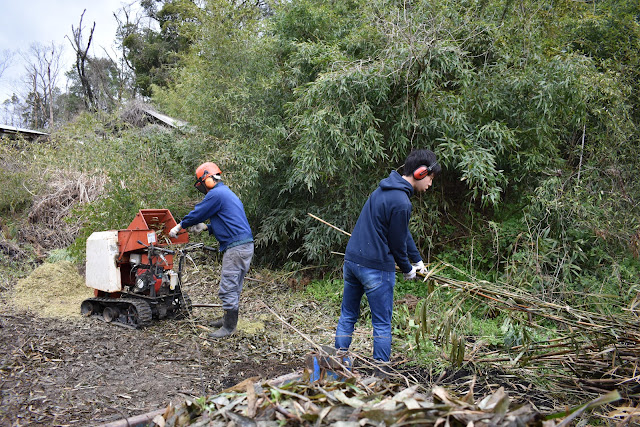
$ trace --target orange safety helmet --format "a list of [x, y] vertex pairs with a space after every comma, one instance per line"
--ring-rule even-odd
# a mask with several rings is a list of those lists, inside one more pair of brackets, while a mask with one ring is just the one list
[[216, 185], [218, 181], [221, 177], [221, 171], [215, 163], [207, 162], [200, 165], [196, 170], [196, 181], [194, 185], [201, 193], [205, 194]]

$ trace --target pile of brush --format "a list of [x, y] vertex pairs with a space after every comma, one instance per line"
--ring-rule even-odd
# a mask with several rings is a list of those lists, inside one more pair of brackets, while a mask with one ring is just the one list
[[408, 387], [371, 377], [364, 380], [328, 381], [309, 382], [302, 379], [277, 386], [274, 382], [258, 383], [246, 381], [217, 395], [186, 402], [180, 407], [168, 407], [163, 416], [159, 415], [153, 420], [158, 426], [214, 425], [227, 426], [230, 422], [237, 426], [304, 425], [378, 426], [411, 424], [415, 425], [486, 426], [557, 426], [554, 420], [545, 421], [542, 416], [529, 406], [514, 406], [502, 388], [474, 403], [472, 389], [464, 397], [456, 397], [440, 386], [433, 388], [430, 393], [420, 393], [418, 384]]
[[[501, 313], [511, 313], [511, 319], [519, 319], [520, 329], [526, 331], [542, 330], [553, 324], [556, 338], [541, 343], [523, 333], [518, 344], [505, 349], [475, 348], [470, 351], [462, 338], [453, 358], [458, 357], [458, 364], [494, 363], [504, 368], [525, 368], [529, 370], [545, 370], [545, 378], [555, 383], [557, 389], [569, 390], [583, 395], [578, 397], [584, 400], [616, 390], [625, 397], [637, 396], [640, 391], [640, 321], [636, 312], [637, 303], [634, 299], [631, 306], [615, 312], [594, 312], [546, 301], [514, 287], [482, 281], [467, 282], [433, 274], [425, 278], [431, 285], [455, 290], [464, 299], [473, 298]], [[437, 328], [419, 308], [416, 317], [422, 331]], [[451, 313], [451, 318], [456, 318], [455, 313]], [[612, 303], [611, 307], [621, 307]]]

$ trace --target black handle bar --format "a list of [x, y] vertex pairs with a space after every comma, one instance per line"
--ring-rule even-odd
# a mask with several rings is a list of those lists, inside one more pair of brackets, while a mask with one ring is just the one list
[[156, 251], [161, 253], [170, 254], [175, 254], [175, 251], [168, 249], [151, 245], [145, 245], [142, 241], [138, 240], [136, 242], [143, 246], [152, 251]]
[[191, 243], [193, 244], [189, 244], [180, 250], [181, 252], [185, 253], [193, 251], [197, 249], [202, 249], [210, 251], [217, 251], [217, 249], [213, 247], [207, 246], [202, 243]]

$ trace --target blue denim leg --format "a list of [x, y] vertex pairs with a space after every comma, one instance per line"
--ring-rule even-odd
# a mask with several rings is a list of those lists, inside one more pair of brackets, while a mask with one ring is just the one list
[[395, 272], [380, 271], [381, 281], [379, 285], [371, 288], [365, 287], [365, 291], [369, 304], [372, 316], [373, 336], [373, 359], [380, 360], [386, 362], [390, 360], [392, 337], [392, 322], [393, 302], [395, 282]]
[[391, 344], [391, 324], [393, 305], [393, 295], [395, 283], [395, 272], [387, 272], [361, 266], [346, 260], [343, 268], [344, 280], [344, 291], [341, 314], [337, 328], [335, 345], [337, 349], [347, 350], [351, 342], [354, 327], [359, 315], [360, 302], [363, 294], [366, 293], [372, 315], [373, 336], [373, 358], [379, 360], [386, 361], [390, 360]]
[[352, 341], [352, 335], [354, 328], [359, 316], [361, 298], [364, 293], [364, 289], [353, 270], [354, 264], [346, 260], [343, 267], [344, 288], [341, 312], [336, 331], [335, 344], [336, 349], [347, 351]]

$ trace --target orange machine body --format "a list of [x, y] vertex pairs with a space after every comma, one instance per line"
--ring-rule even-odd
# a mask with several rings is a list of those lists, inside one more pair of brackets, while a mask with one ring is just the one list
[[178, 260], [184, 254], [179, 249], [166, 247], [175, 244], [189, 243], [189, 235], [185, 230], [173, 239], [169, 237], [170, 230], [178, 225], [168, 209], [141, 209], [126, 229], [94, 232], [87, 238], [86, 261], [86, 286], [94, 290], [94, 297], [83, 301], [80, 308], [83, 316], [95, 316], [107, 322], [112, 322], [133, 328], [140, 328], [149, 325], [153, 319], [178, 318], [189, 314], [191, 307], [190, 299], [182, 290], [180, 272], [174, 270], [174, 264], [179, 271], [180, 267]]
[[[135, 218], [126, 229], [118, 231], [118, 239], [119, 253], [118, 262], [124, 261], [129, 253], [144, 251], [147, 245], [164, 246], [170, 243], [176, 244], [183, 243], [189, 243], [188, 232], [183, 232], [173, 239], [169, 238], [169, 232], [177, 223], [168, 209], [142, 209], [137, 213]], [[142, 242], [144, 246], [137, 242]]]
[[[146, 246], [166, 246], [170, 244], [188, 243], [189, 239], [187, 231], [183, 232], [173, 239], [169, 237], [169, 232], [177, 223], [168, 209], [141, 209], [126, 229], [118, 230], [118, 243], [119, 253], [116, 263], [120, 270], [122, 284], [131, 284], [135, 279], [131, 273], [131, 264], [130, 259], [132, 254], [140, 254], [140, 263], [145, 264], [150, 264], [146, 250]], [[173, 270], [173, 255], [165, 255], [162, 264], [165, 270]], [[155, 285], [156, 291], [160, 289], [161, 283], [158, 279]]]

